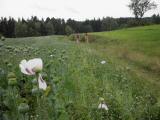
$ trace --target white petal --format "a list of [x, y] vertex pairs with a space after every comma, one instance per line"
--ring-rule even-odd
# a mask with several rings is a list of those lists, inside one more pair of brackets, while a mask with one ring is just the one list
[[26, 65], [27, 61], [26, 60], [22, 60], [20, 64], [25, 65]]
[[102, 104], [102, 108], [106, 110], [108, 110], [108, 108], [106, 104]]
[[105, 61], [101, 61], [101, 64], [105, 64], [107, 62]]
[[19, 66], [21, 68], [21, 72], [28, 75], [35, 75], [36, 70], [37, 71], [41, 71], [43, 67], [43, 64], [42, 59], [38, 58], [34, 58], [36, 59], [32, 59], [27, 62], [26, 60], [22, 60]]
[[19, 64], [19, 66], [21, 70], [21, 72], [25, 74], [30, 75], [26, 70], [24, 66], [21, 64]]
[[98, 109], [103, 109], [107, 111], [108, 110], [109, 110], [106, 104], [102, 103], [104, 104], [100, 103], [98, 107]]
[[43, 80], [41, 75], [39, 74], [38, 80], [38, 84], [40, 89], [46, 90], [47, 86], [46, 82]]
[[22, 73], [29, 75], [31, 75], [29, 72], [28, 73], [26, 69], [27, 65], [27, 61], [26, 60], [22, 60], [20, 64], [19, 65], [20, 68]]
[[98, 109], [101, 109], [102, 108], [102, 104], [101, 103], [98, 105]]
[[43, 68], [43, 64], [42, 59], [38, 58], [34, 58], [36, 59], [32, 59], [27, 62], [27, 67], [31, 70], [33, 71], [31, 72], [34, 72], [33, 69], [38, 68], [38, 69], [42, 69]]

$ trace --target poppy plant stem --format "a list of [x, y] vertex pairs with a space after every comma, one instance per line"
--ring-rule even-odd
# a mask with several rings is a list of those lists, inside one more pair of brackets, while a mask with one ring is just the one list
[[38, 81], [39, 77], [39, 73], [36, 73], [36, 77], [38, 90], [39, 92], [39, 82]]
[[38, 93], [36, 99], [37, 97], [37, 110], [38, 114], [37, 112], [38, 116], [39, 117], [40, 104], [40, 100], [39, 102], [40, 98], [40, 94], [39, 83], [38, 81], [40, 73], [36, 73], [36, 77], [37, 83]]

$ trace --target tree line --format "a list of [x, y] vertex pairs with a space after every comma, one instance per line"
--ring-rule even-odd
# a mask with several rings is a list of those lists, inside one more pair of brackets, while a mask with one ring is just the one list
[[81, 33], [92, 32], [109, 31], [122, 28], [138, 26], [154, 24], [160, 24], [160, 18], [159, 14], [157, 15], [154, 14], [152, 17], [147, 17], [143, 18], [144, 14], [150, 10], [153, 9], [157, 8], [157, 4], [151, 0], [130, 0], [130, 2], [128, 6], [129, 8], [132, 12], [135, 17], [136, 18], [117, 18], [107, 17], [100, 19], [96, 19], [81, 21], [77, 21], [72, 19], [68, 19], [66, 22], [64, 19], [49, 18], [49, 17], [44, 20], [45, 19], [38, 19], [38, 17], [34, 16], [33, 16], [29, 19], [26, 20], [22, 18], [22, 19], [15, 20], [15, 19], [10, 17], [9, 19], [1, 17], [0, 22], [0, 34], [1, 34], [6, 37], [23, 37], [36, 36], [57, 35], [69, 35], [73, 33]]
[[138, 20], [134, 18], [116, 18], [108, 17], [100, 19], [95, 19], [82, 21], [78, 21], [70, 19], [69, 19], [66, 21], [63, 19], [48, 18], [44, 20], [45, 19], [39, 19], [35, 16], [31, 17], [31, 18], [26, 20], [22, 18], [22, 19], [15, 20], [15, 19], [10, 17], [9, 19], [5, 18], [1, 18], [0, 21], [0, 34], [1, 34], [6, 37], [22, 37], [37, 36], [56, 35], [69, 35], [73, 33], [81, 33], [92, 32], [109, 31], [118, 29], [122, 28], [138, 26], [154, 24], [160, 24], [160, 15], [155, 15], [155, 13], [152, 17], [148, 17], [144, 18]]

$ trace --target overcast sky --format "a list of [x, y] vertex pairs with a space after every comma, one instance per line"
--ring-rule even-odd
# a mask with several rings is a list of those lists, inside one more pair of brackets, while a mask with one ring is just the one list
[[[131, 17], [133, 16], [131, 12], [128, 8], [127, 5], [128, 5], [130, 0], [0, 0], [0, 17], [6, 17], [10, 16], [16, 18], [21, 17], [28, 18], [31, 16], [37, 16], [40, 18], [52, 17], [59, 18], [63, 18], [65, 19], [72, 18], [76, 20], [82, 20], [96, 18], [100, 18], [108, 16], [115, 17]], [[148, 12], [145, 16], [150, 16], [155, 13], [160, 13], [160, 0], [155, 0], [155, 2], [159, 4], [158, 8], [156, 10], [152, 10]]]

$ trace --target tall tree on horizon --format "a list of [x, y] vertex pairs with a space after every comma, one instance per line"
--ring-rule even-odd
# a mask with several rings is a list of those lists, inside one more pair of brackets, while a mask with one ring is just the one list
[[129, 8], [133, 13], [135, 17], [135, 18], [139, 19], [137, 18], [142, 18], [147, 11], [154, 9], [158, 6], [157, 5], [154, 1], [153, 3], [152, 0], [130, 0], [130, 4], [128, 6]]

